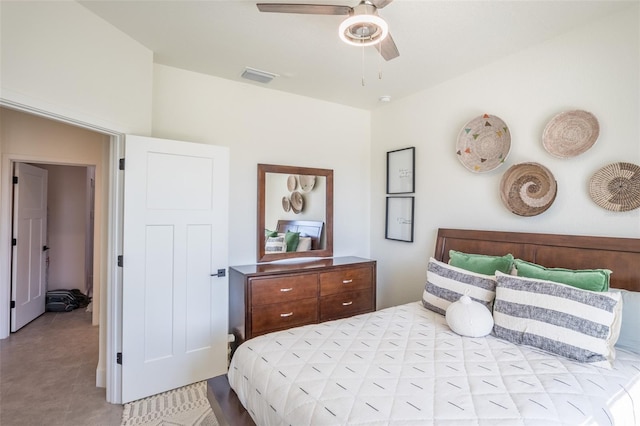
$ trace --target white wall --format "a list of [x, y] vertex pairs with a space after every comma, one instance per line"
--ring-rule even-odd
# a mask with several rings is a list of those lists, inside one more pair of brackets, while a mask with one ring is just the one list
[[78, 289], [85, 293], [85, 235], [87, 215], [87, 195], [86, 191], [87, 171], [85, 166], [35, 165], [48, 170], [47, 217], [47, 239], [49, 264], [48, 269], [47, 290], [64, 289]]
[[14, 102], [112, 130], [125, 133], [150, 134], [153, 53], [77, 3], [70, 1], [33, 2], [29, 1], [1, 1], [0, 6], [0, 53], [1, 98], [6, 101]]
[[249, 84], [239, 83], [156, 64], [154, 76], [153, 136], [163, 138], [213, 144], [230, 147], [230, 265], [256, 263], [257, 163], [334, 169], [334, 252], [335, 256], [348, 255], [369, 256], [370, 212], [369, 208], [370, 156], [370, 112], [262, 88]]
[[[640, 56], [638, 3], [633, 3], [627, 10], [591, 24], [410, 97], [378, 109], [372, 115], [372, 257], [378, 260], [378, 306], [382, 307], [420, 299], [425, 280], [428, 257], [433, 254], [437, 228], [442, 227], [514, 231], [640, 237], [640, 210], [623, 213], [610, 212], [597, 206], [589, 197], [588, 182], [593, 173], [609, 163], [623, 161], [640, 164]], [[407, 243], [384, 240], [385, 152], [407, 146], [416, 146], [416, 192], [415, 243]], [[477, 174], [469, 171], [458, 161], [455, 150], [458, 133], [466, 122], [484, 113], [497, 115], [507, 123], [512, 135], [511, 151], [505, 164], [491, 172]], [[502, 203], [499, 190], [501, 176], [511, 165], [531, 161], [543, 164], [554, 174], [558, 185], [557, 199], [547, 212], [535, 217], [520, 217], [510, 212]], [[585, 109], [595, 114], [600, 124], [600, 139], [589, 151], [575, 158], [557, 159], [546, 152], [541, 143], [541, 134], [546, 124], [555, 114], [572, 109]]]

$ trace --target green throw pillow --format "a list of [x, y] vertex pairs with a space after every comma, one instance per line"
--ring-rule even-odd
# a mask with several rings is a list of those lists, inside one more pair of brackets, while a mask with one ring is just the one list
[[287, 231], [285, 235], [285, 240], [287, 247], [287, 252], [295, 252], [299, 243], [299, 238], [300, 234], [299, 232], [295, 232]]
[[560, 268], [549, 268], [519, 259], [514, 262], [519, 276], [546, 280], [569, 285], [582, 289], [599, 292], [608, 291], [611, 270], [605, 269], [595, 269], [575, 270]]
[[449, 263], [452, 266], [458, 267], [469, 271], [487, 275], [495, 275], [495, 271], [499, 271], [510, 275], [513, 266], [514, 258], [512, 254], [507, 254], [503, 256], [494, 256], [478, 254], [473, 254], [465, 253], [453, 250], [449, 250], [449, 254], [450, 258]]
[[277, 237], [278, 235], [277, 231], [272, 231], [268, 229], [265, 229], [265, 238], [273, 237]]

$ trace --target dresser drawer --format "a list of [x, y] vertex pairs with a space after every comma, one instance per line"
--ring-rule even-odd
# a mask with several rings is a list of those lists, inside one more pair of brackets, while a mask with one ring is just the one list
[[322, 297], [320, 300], [320, 321], [326, 321], [351, 316], [360, 313], [371, 311], [375, 309], [373, 301], [373, 293], [371, 289], [348, 292]]
[[251, 279], [251, 304], [253, 307], [263, 305], [278, 303], [285, 303], [290, 301], [308, 298], [316, 298], [318, 293], [317, 286], [317, 274], [300, 274], [298, 275], [284, 275], [275, 277]]
[[252, 324], [253, 336], [264, 333], [316, 322], [318, 321], [318, 314], [317, 297], [299, 300], [271, 305], [266, 305], [254, 307], [251, 318]]
[[341, 269], [334, 271], [320, 273], [320, 295], [323, 296], [349, 291], [364, 289], [370, 289], [372, 286], [372, 271], [370, 267], [357, 267]]

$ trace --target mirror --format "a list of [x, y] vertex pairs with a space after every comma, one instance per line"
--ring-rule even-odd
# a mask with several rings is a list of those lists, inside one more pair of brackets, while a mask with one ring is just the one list
[[333, 170], [279, 165], [258, 164], [258, 192], [257, 201], [258, 207], [257, 230], [257, 262], [265, 262], [283, 259], [313, 257], [331, 257], [333, 253]]

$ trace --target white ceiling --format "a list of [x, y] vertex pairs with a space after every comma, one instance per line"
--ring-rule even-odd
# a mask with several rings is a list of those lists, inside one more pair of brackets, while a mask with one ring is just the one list
[[[396, 0], [378, 12], [388, 23], [401, 56], [388, 62], [384, 61], [373, 47], [362, 48], [347, 45], [338, 38], [337, 29], [344, 16], [259, 13], [254, 1], [187, 1], [183, 0], [129, 1], [100, 1], [88, 0], [80, 3], [154, 52], [154, 62], [161, 64], [364, 109], [372, 109], [379, 106], [379, 96], [390, 95], [393, 101], [534, 45], [626, 7], [638, 0], [620, 1], [616, 0], [594, 1], [579, 0], [527, 1], [475, 0], [471, 1], [441, 0]], [[278, 74], [277, 78], [267, 84], [251, 82], [239, 77], [246, 66]], [[310, 3], [355, 6], [359, 0], [285, 0], [284, 3]]]

